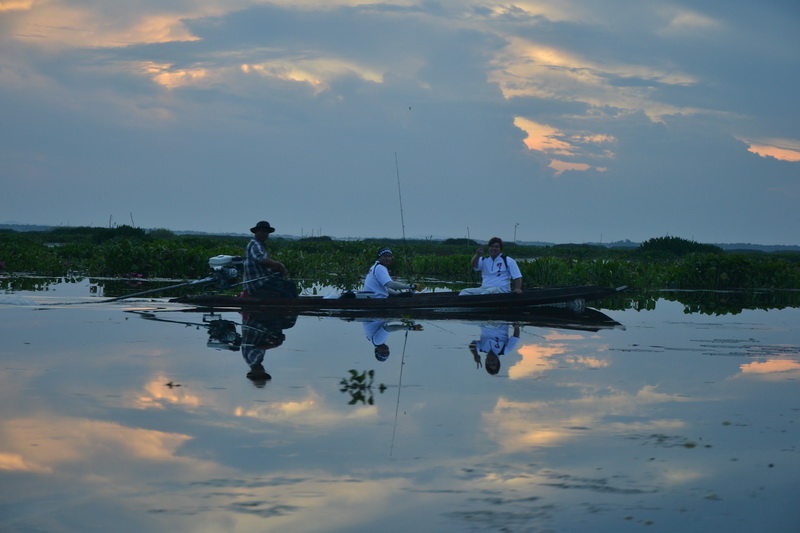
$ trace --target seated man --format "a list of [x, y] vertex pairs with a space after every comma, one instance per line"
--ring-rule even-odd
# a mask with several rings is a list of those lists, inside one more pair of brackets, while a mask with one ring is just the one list
[[417, 288], [415, 284], [406, 284], [392, 280], [388, 270], [393, 260], [393, 255], [390, 249], [386, 248], [382, 248], [378, 253], [378, 259], [368, 272], [363, 285], [362, 292], [368, 292], [373, 294], [375, 298], [384, 298], [393, 295], [400, 294], [402, 290], [413, 290]]
[[499, 237], [493, 237], [488, 244], [490, 257], [483, 257], [483, 246], [479, 247], [471, 261], [472, 268], [476, 271], [480, 271], [482, 275], [482, 285], [477, 288], [469, 288], [461, 291], [459, 295], [474, 295], [511, 292], [509, 281], [513, 280], [514, 284], [513, 293], [522, 293], [522, 276], [517, 264], [513, 259], [502, 254], [503, 242]]
[[249, 296], [268, 298], [296, 298], [298, 294], [297, 287], [291, 280], [285, 279], [289, 275], [284, 264], [269, 257], [266, 247], [269, 235], [276, 230], [266, 221], [259, 221], [250, 231], [255, 235], [248, 244], [245, 255], [244, 268], [244, 278], [246, 291]]

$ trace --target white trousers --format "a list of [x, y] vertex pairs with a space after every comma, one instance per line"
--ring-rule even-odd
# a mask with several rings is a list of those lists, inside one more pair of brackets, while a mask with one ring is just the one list
[[459, 292], [459, 296], [466, 295], [472, 295], [493, 294], [506, 293], [511, 291], [505, 290], [501, 287], [478, 287], [476, 288], [470, 288], [464, 289]]

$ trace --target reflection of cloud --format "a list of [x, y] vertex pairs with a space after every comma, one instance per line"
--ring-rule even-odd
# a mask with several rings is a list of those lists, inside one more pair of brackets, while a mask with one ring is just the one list
[[518, 348], [517, 351], [523, 358], [508, 369], [509, 379], [520, 379], [534, 375], [556, 367], [559, 363], [555, 356], [565, 353], [567, 348], [565, 344], [554, 344], [545, 346], [536, 344], [527, 344]]
[[635, 396], [637, 403], [655, 403], [678, 402], [686, 402], [691, 400], [684, 396], [657, 392], [657, 386], [647, 385], [637, 392], [636, 396]]
[[90, 475], [94, 472], [114, 470], [117, 463], [132, 467], [131, 459], [153, 463], [170, 462], [193, 463], [193, 468], [200, 466], [198, 461], [177, 457], [175, 452], [191, 437], [173, 433], [127, 427], [114, 423], [84, 419], [56, 418], [45, 418], [12, 419], [2, 425], [2, 447], [7, 451], [0, 459], [3, 469], [38, 472], [53, 472], [59, 465], [76, 464], [80, 471]]
[[800, 379], [800, 362], [795, 360], [785, 359], [774, 359], [761, 362], [753, 362], [740, 365], [741, 375], [748, 376], [758, 376], [764, 379], [773, 379], [782, 381], [788, 379]]
[[285, 425], [295, 427], [313, 427], [317, 428], [334, 427], [350, 420], [375, 420], [378, 415], [376, 406], [365, 405], [350, 409], [344, 414], [331, 408], [316, 391], [308, 390], [303, 397], [289, 400], [262, 402], [245, 406], [222, 406], [212, 397], [210, 392], [205, 396], [194, 393], [186, 386], [176, 386], [170, 387], [166, 385], [170, 380], [164, 375], [158, 375], [145, 385], [143, 391], [138, 393], [133, 400], [125, 403], [130, 407], [137, 409], [163, 409], [167, 407], [193, 410], [202, 407], [206, 410], [215, 409], [226, 414], [230, 413], [237, 417], [254, 419], [276, 425]]
[[[485, 430], [504, 452], [513, 452], [557, 445], [586, 436], [596, 438], [598, 432], [618, 434], [646, 434], [673, 431], [684, 426], [682, 420], [656, 419], [642, 419], [635, 416], [640, 407], [654, 404], [691, 401], [686, 397], [658, 392], [656, 386], [645, 386], [633, 395], [615, 391], [609, 394], [588, 394], [580, 398], [530, 402], [512, 401], [500, 396], [492, 411], [483, 414]], [[632, 418], [623, 422], [614, 418], [621, 416]]]
[[589, 356], [575, 356], [569, 357], [566, 360], [571, 366], [576, 367], [586, 367], [594, 369], [608, 367], [610, 363], [606, 360], [595, 357]]
[[199, 396], [192, 394], [184, 387], [170, 387], [166, 385], [170, 381], [165, 375], [159, 375], [144, 386], [144, 391], [139, 396], [135, 398], [133, 406], [138, 409], [155, 408], [163, 408], [168, 405], [180, 405], [185, 407], [194, 408], [199, 407], [202, 403]]
[[684, 484], [695, 481], [705, 476], [706, 475], [695, 468], [691, 469], [686, 469], [673, 466], [671, 468], [663, 470], [661, 473], [669, 484]]
[[348, 420], [363, 420], [376, 419], [378, 414], [376, 406], [365, 405], [349, 410], [344, 414], [340, 411], [336, 411], [327, 406], [321, 396], [314, 391], [309, 391], [305, 398], [297, 400], [267, 402], [246, 407], [235, 407], [234, 414], [239, 417], [252, 418], [272, 424], [280, 424], [320, 428], [327, 427], [334, 427]]
[[687, 397], [680, 395], [661, 393], [657, 391], [657, 386], [649, 385], [645, 385], [633, 395], [616, 392], [612, 394], [598, 395], [591, 395], [587, 394], [585, 397], [571, 400], [571, 403], [576, 405], [585, 404], [592, 406], [596, 406], [610, 413], [618, 414], [621, 413], [629, 413], [638, 406], [660, 403], [679, 402], [685, 402], [690, 401]]
[[579, 417], [569, 418], [552, 417], [554, 404], [542, 402], [515, 402], [500, 396], [491, 412], [483, 414], [486, 425], [486, 430], [499, 445], [504, 452], [512, 452], [541, 447], [554, 446], [569, 438], [572, 432], [568, 427], [586, 426], [588, 421]]
[[742, 373], [764, 373], [783, 372], [791, 370], [796, 370], [800, 369], [800, 362], [792, 360], [770, 360], [762, 362], [754, 362], [742, 365], [741, 364]]
[[[408, 476], [383, 474], [374, 479], [364, 475], [355, 476], [335, 473], [320, 469], [313, 470], [278, 468], [277, 472], [261, 475], [248, 472], [222, 479], [212, 479], [195, 483], [183, 493], [157, 494], [148, 491], [141, 497], [151, 500], [141, 505], [189, 516], [200, 516], [209, 521], [209, 508], [214, 508], [213, 523], [196, 523], [194, 528], [183, 528], [186, 531], [361, 531], [364, 524], [379, 524], [382, 518], [398, 512], [398, 505], [410, 505], [403, 499], [396, 496], [420, 494], [414, 501], [427, 498], [426, 491], [420, 491]], [[355, 507], [359, 508], [359, 512], [347, 512]]]
[[[528, 344], [518, 347], [517, 351], [523, 358], [508, 369], [509, 379], [520, 379], [544, 372], [560, 366], [567, 366], [573, 368], [587, 367], [596, 368], [608, 366], [608, 362], [597, 357], [583, 356], [568, 356], [557, 360], [557, 356], [566, 354], [568, 350], [568, 344], [553, 343], [548, 345]], [[579, 340], [584, 337], [577, 335], [566, 335], [555, 332], [545, 337], [549, 340], [557, 338], [561, 340]]]
[[585, 335], [577, 333], [571, 333], [569, 334], [554, 330], [549, 333], [542, 335], [542, 337], [549, 341], [570, 340], [583, 340]]

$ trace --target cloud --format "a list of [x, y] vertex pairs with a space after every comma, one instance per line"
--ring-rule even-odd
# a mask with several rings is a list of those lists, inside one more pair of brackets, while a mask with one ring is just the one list
[[763, 157], [769, 157], [779, 160], [791, 162], [800, 162], [800, 141], [780, 140], [750, 141], [742, 139], [747, 144], [749, 151]]
[[[580, 242], [599, 238], [642, 240], [667, 233], [713, 242], [796, 243], [797, 143], [773, 140], [797, 138], [794, 86], [798, 75], [796, 12], [773, 6], [696, 6], [682, 2], [630, 3], [612, 11], [607, 3], [520, 2], [513, 6], [463, 2], [231, 2], [96, 3], [73, 0], [4, 3], [0, 27], [0, 119], [10, 126], [0, 131], [4, 218], [30, 223], [95, 225], [135, 217], [142, 226], [241, 233], [252, 225], [252, 212], [260, 212], [294, 235], [311, 226], [336, 237], [364, 236], [366, 219], [372, 236], [400, 236], [400, 225], [391, 214], [397, 192], [394, 155], [398, 154], [408, 236], [471, 236], [484, 239], [514, 227], [493, 209], [465, 210], [464, 205], [486, 205], [487, 190], [502, 194], [501, 211], [519, 223], [518, 239]], [[225, 217], [215, 216], [221, 195], [232, 208]], [[342, 216], [342, 205], [357, 206], [357, 216]], [[189, 201], [193, 210], [174, 208]], [[565, 209], [582, 216], [563, 217]]]
[[668, 25], [659, 32], [663, 35], [677, 36], [689, 33], [707, 32], [722, 27], [723, 23], [719, 20], [695, 11], [677, 8], [664, 8], [663, 11], [669, 19]]

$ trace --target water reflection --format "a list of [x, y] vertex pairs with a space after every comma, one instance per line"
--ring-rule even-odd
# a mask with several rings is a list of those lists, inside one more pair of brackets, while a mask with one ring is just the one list
[[367, 339], [372, 345], [374, 349], [374, 354], [377, 361], [382, 362], [386, 361], [390, 354], [390, 349], [387, 343], [388, 338], [391, 332], [404, 331], [422, 331], [422, 326], [411, 321], [407, 321], [392, 322], [391, 320], [382, 318], [374, 319], [358, 319], [363, 322], [363, 330]]
[[[134, 319], [123, 305], [53, 307], [0, 305], [0, 491], [3, 495], [0, 531], [233, 531], [244, 533], [271, 531], [568, 531], [797, 531], [800, 521], [795, 502], [798, 492], [800, 375], [799, 310], [753, 311], [731, 316], [686, 315], [681, 304], [660, 300], [657, 311], [602, 311], [602, 317], [560, 314], [497, 322], [413, 318], [424, 330], [388, 332], [392, 356], [378, 363], [361, 321], [302, 316], [281, 331], [282, 343], [267, 350], [263, 365], [277, 377], [264, 389], [255, 389], [243, 374], [244, 317], [234, 311], [213, 315], [167, 307], [151, 313], [171, 323]], [[506, 325], [509, 342], [519, 325], [519, 342], [499, 357], [503, 366], [493, 379], [474, 368], [466, 346], [487, 326]], [[364, 397], [340, 392], [344, 385], [364, 384]], [[378, 386], [385, 384], [388, 392], [378, 397]], [[402, 326], [402, 316], [387, 321]]]
[[[227, 320], [212, 312], [198, 312], [201, 321], [181, 320], [175, 320], [159, 313], [164, 312], [164, 309], [132, 309], [127, 312], [137, 315], [146, 320], [190, 326], [194, 326], [198, 329], [207, 327], [209, 336], [207, 346], [216, 349], [236, 352], [240, 350], [242, 343], [242, 337], [237, 330], [237, 323], [231, 320]], [[169, 316], [174, 316], [174, 313], [169, 313]]]
[[241, 335], [237, 329], [238, 324], [232, 320], [222, 318], [218, 313], [197, 310], [196, 314], [201, 314], [201, 322], [176, 320], [163, 315], [173, 316], [173, 312], [157, 309], [136, 309], [127, 311], [138, 315], [147, 320], [208, 329], [207, 347], [219, 350], [241, 352], [248, 369], [246, 376], [256, 387], [261, 388], [272, 378], [263, 365], [266, 352], [282, 345], [286, 338], [284, 331], [293, 327], [297, 320], [297, 315], [266, 312], [241, 312]]
[[292, 328], [296, 323], [297, 315], [281, 315], [270, 313], [243, 312], [242, 337], [242, 354], [249, 367], [246, 377], [251, 380], [256, 387], [262, 388], [272, 377], [264, 368], [263, 363], [266, 351], [281, 346], [286, 338], [283, 330]]
[[517, 323], [513, 327], [513, 334], [509, 333], [513, 325], [506, 323], [500, 323], [498, 324], [480, 324], [481, 335], [479, 339], [473, 341], [469, 344], [469, 348], [477, 367], [481, 367], [481, 360], [480, 353], [485, 353], [485, 370], [491, 375], [497, 375], [501, 367], [500, 356], [507, 353], [511, 353], [516, 347], [520, 339], [520, 327]]

